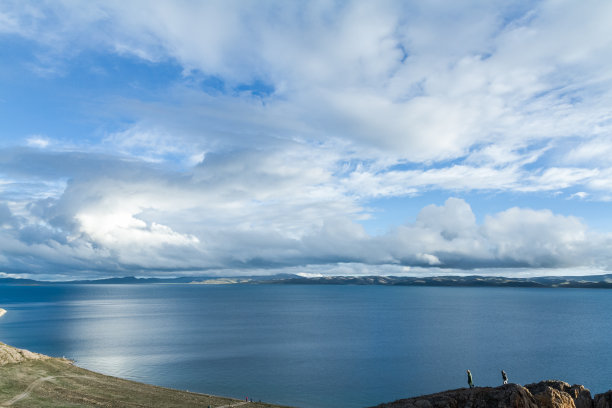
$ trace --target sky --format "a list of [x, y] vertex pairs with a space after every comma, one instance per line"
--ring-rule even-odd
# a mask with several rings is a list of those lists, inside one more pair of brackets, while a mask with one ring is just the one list
[[308, 276], [337, 275], [420, 275], [473, 274], [515, 276], [600, 274], [612, 269], [612, 69], [612, 3], [606, 0], [492, 1], [276, 1], [6, 0], [0, 2], [0, 275], [54, 280], [117, 276], [256, 275], [296, 272]]

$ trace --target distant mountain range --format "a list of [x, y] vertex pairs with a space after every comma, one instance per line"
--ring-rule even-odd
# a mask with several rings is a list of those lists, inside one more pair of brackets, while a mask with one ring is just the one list
[[65, 284], [271, 284], [314, 285], [376, 285], [397, 286], [490, 287], [530, 287], [553, 288], [612, 288], [612, 274], [588, 276], [565, 276], [522, 278], [511, 278], [492, 276], [481, 276], [477, 275], [467, 276], [404, 277], [390, 276], [334, 276], [310, 278], [287, 274], [265, 276], [234, 277], [202, 276], [198, 277], [156, 278], [118, 277], [94, 280], [84, 280], [57, 282], [40, 281], [28, 279], [0, 278], [0, 284], [9, 285], [42, 285]]
[[220, 284], [253, 283], [282, 282], [288, 279], [297, 278], [301, 278], [297, 275], [283, 274], [275, 274], [277, 275], [234, 277], [205, 276], [169, 278], [142, 278], [130, 276], [124, 277], [116, 277], [100, 279], [62, 281], [49, 281], [14, 278], [0, 278], [0, 284], [11, 285], [51, 285], [84, 284]]
[[523, 278], [511, 278], [491, 276], [481, 276], [477, 275], [465, 276], [408, 277], [384, 276], [366, 276], [362, 277], [338, 276], [311, 278], [298, 277], [276, 280], [269, 283], [292, 284], [320, 284], [343, 285], [377, 285], [400, 286], [445, 286], [450, 287], [454, 286], [473, 287], [538, 287], [561, 288], [565, 287], [572, 288], [612, 288], [612, 274], [606, 275], [570, 277], [545, 277]]

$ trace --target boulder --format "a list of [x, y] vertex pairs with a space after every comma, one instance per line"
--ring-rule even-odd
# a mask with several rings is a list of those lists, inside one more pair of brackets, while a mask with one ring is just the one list
[[[547, 380], [537, 383], [529, 384], [525, 386], [538, 401], [541, 407], [550, 407], [573, 406], [577, 408], [593, 408], [593, 401], [589, 390], [581, 385], [570, 385], [565, 382], [557, 380]], [[572, 402], [571, 406], [567, 400], [569, 398]]]
[[594, 400], [594, 408], [612, 408], [612, 390], [610, 390], [605, 393], [595, 395]]
[[594, 402], [589, 389], [588, 389], [581, 385], [572, 385], [569, 391], [567, 391], [572, 397], [577, 408], [594, 408]]
[[544, 408], [576, 408], [575, 404], [573, 400], [570, 395], [557, 389], [547, 386], [540, 392], [534, 395], [534, 397], [537, 401], [539, 407]]

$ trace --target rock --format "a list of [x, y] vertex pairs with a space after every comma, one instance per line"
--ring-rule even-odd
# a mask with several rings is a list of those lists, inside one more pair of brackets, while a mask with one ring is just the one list
[[594, 404], [593, 399], [591, 395], [590, 390], [581, 385], [572, 385], [568, 393], [571, 395], [575, 402], [576, 408], [593, 408]]
[[526, 388], [534, 395], [546, 392], [547, 388], [552, 388], [561, 391], [565, 392], [565, 390], [570, 388], [569, 384], [565, 382], [557, 380], [546, 380], [536, 383], [528, 384], [524, 386]]
[[537, 401], [539, 407], [544, 408], [576, 408], [575, 404], [573, 400], [570, 395], [557, 389], [547, 386], [541, 391], [533, 396]]
[[0, 343], [0, 365], [16, 363], [27, 360], [43, 360], [51, 358], [41, 354], [31, 352], [27, 350], [19, 349], [9, 346], [3, 343]]
[[595, 395], [594, 400], [594, 408], [612, 408], [612, 390], [611, 390], [604, 393]]
[[[573, 406], [577, 408], [593, 408], [593, 401], [589, 390], [581, 385], [570, 385], [565, 382], [557, 380], [547, 380], [537, 383], [529, 384], [525, 386], [539, 402], [540, 406], [547, 407]], [[572, 400], [572, 404], [568, 405], [567, 397]]]
[[604, 394], [597, 395], [594, 402], [588, 389], [581, 385], [570, 385], [562, 381], [548, 380], [537, 383], [529, 384], [524, 387], [517, 384], [509, 384], [494, 388], [490, 387], [479, 387], [471, 389], [464, 388], [412, 398], [404, 399], [389, 403], [379, 405], [375, 408], [504, 408], [612, 408], [612, 390]]
[[537, 408], [538, 406], [536, 401], [528, 390], [521, 386], [516, 384], [508, 384], [503, 386], [494, 388], [488, 387], [478, 387], [471, 389], [466, 388], [448, 391], [414, 398], [404, 399], [389, 403], [378, 405], [377, 408], [441, 408], [445, 407], [456, 408]]

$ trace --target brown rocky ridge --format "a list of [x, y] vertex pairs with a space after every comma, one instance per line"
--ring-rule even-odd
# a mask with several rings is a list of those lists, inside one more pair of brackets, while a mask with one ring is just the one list
[[411, 398], [403, 399], [388, 403], [380, 404], [375, 408], [442, 408], [446, 407], [455, 408], [612, 408], [612, 390], [591, 397], [590, 391], [581, 385], [570, 385], [566, 382], [555, 380], [548, 380], [523, 386], [516, 384], [509, 384], [497, 387], [488, 387], [464, 388]]
[[0, 366], [7, 364], [12, 364], [21, 362], [29, 360], [45, 360], [50, 358], [48, 356], [13, 347], [0, 342]]

